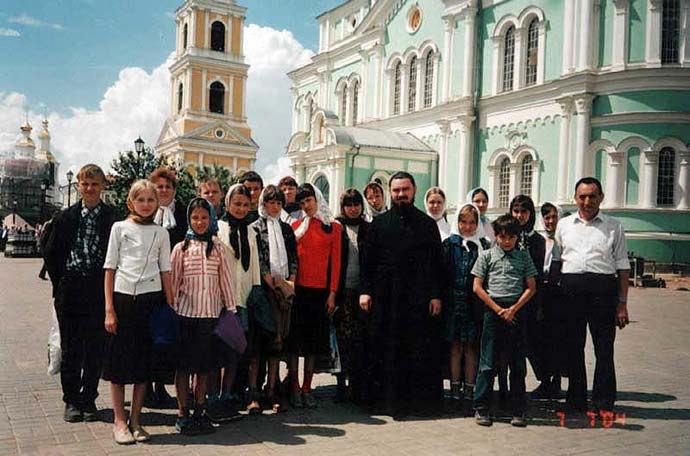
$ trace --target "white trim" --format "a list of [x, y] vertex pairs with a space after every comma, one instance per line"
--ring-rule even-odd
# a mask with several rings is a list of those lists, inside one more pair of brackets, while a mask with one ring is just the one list
[[656, 67], [661, 66], [661, 35], [662, 23], [661, 0], [647, 0], [646, 30], [645, 51], [645, 60], [648, 66]]
[[593, 127], [599, 127], [634, 124], [655, 124], [684, 123], [690, 123], [690, 113], [674, 112], [633, 112], [613, 114], [592, 117], [591, 123]]

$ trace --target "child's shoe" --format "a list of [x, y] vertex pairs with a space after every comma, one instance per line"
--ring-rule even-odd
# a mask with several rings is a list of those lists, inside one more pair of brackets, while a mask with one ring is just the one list
[[514, 415], [511, 420], [511, 425], [515, 427], [526, 427], [527, 425], [527, 420], [524, 413], [518, 415]]
[[475, 413], [475, 420], [477, 425], [488, 427], [488, 426], [492, 426], [493, 422], [490, 416], [487, 411], [481, 410], [477, 410]]

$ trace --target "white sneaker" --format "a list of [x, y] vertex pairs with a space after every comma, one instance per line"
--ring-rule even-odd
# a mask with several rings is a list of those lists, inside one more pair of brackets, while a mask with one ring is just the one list
[[124, 445], [134, 444], [136, 441], [134, 437], [130, 431], [128, 427], [121, 428], [113, 427], [113, 436], [114, 440], [117, 444]]
[[138, 426], [136, 427], [132, 427], [132, 435], [135, 441], [138, 442], [145, 442], [150, 440], [150, 435], [142, 426]]

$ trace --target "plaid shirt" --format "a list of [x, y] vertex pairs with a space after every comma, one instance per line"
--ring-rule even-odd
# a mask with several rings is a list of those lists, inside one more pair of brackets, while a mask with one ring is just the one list
[[102, 266], [104, 258], [104, 252], [100, 251], [99, 246], [99, 237], [97, 223], [98, 217], [102, 211], [102, 203], [99, 203], [96, 207], [90, 210], [86, 207], [82, 206], [80, 216], [78, 232], [74, 243], [71, 248], [66, 265], [67, 272], [76, 273], [83, 275], [88, 275]]

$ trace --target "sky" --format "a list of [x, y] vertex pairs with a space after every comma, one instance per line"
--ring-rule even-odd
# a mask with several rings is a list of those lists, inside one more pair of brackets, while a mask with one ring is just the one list
[[[95, 162], [106, 167], [119, 151], [129, 148], [139, 134], [150, 146], [154, 145], [163, 122], [170, 112], [168, 60], [175, 44], [174, 10], [183, 4], [183, 0], [1, 0], [0, 9], [0, 153], [11, 152], [26, 110], [29, 114], [35, 141], [43, 116], [49, 118], [53, 152], [61, 163], [62, 174], [87, 162]], [[319, 42], [317, 15], [339, 4], [345, 0], [239, 0], [239, 4], [248, 8], [244, 41], [244, 53], [250, 66], [247, 101], [248, 119], [255, 140], [260, 146], [257, 169], [271, 181], [288, 171], [284, 150], [290, 136], [291, 114], [290, 82], [285, 73], [309, 62]]]

